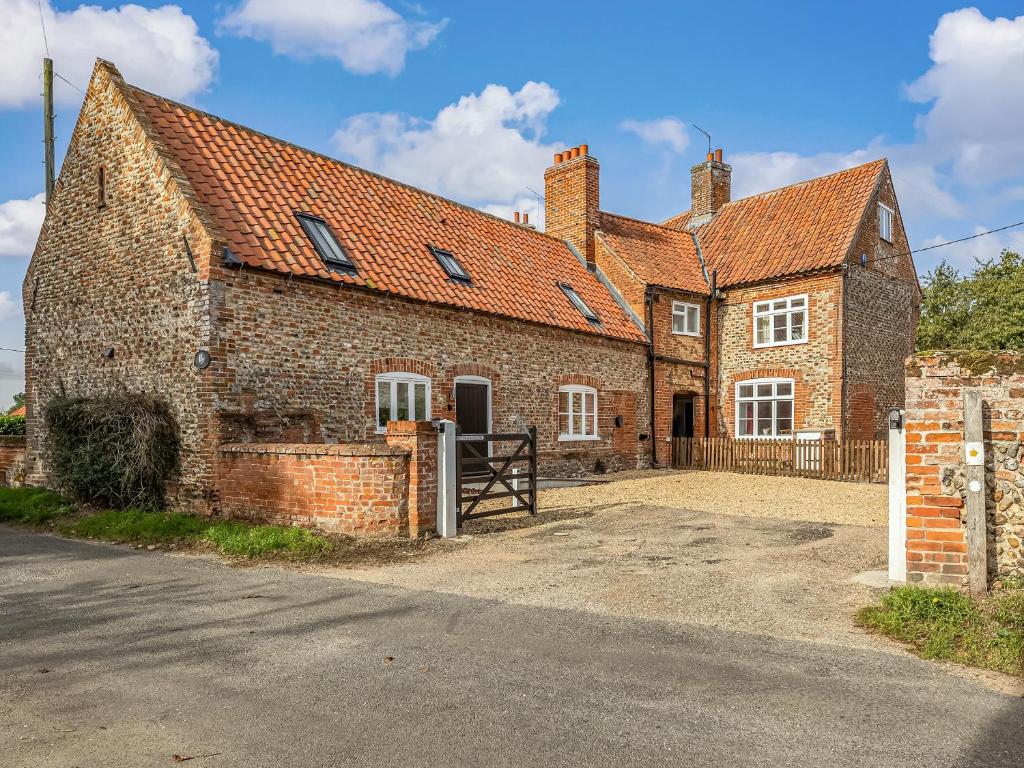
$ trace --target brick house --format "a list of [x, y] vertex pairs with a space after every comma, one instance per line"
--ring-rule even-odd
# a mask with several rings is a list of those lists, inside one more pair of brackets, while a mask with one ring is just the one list
[[599, 163], [583, 146], [558, 154], [544, 175], [547, 231], [572, 243], [600, 279], [611, 284], [641, 322], [650, 341], [649, 359], [655, 462], [668, 463], [672, 436], [785, 437], [798, 431], [866, 439], [884, 436], [887, 409], [903, 404], [903, 360], [912, 351], [921, 295], [888, 165], [885, 159], [741, 200], [731, 201], [731, 169], [718, 149], [691, 170], [692, 208], [660, 224], [644, 222], [600, 210]]
[[250, 443], [342, 443], [379, 440], [387, 422], [450, 417], [468, 431], [507, 431], [537, 425], [541, 472], [554, 475], [593, 469], [598, 460], [610, 470], [648, 463], [646, 340], [630, 312], [562, 240], [328, 158], [129, 86], [111, 63], [98, 61], [24, 283], [29, 479], [45, 483], [42, 408], [56, 391], [87, 395], [119, 390], [151, 392], [166, 399], [179, 421], [184, 449], [177, 504], [217, 511], [219, 446]]
[[[27, 474], [30, 482], [46, 483], [42, 408], [55, 393], [148, 392], [166, 399], [179, 422], [184, 450], [175, 503], [209, 513], [245, 507], [245, 479], [273, 467], [289, 476], [292, 490], [265, 493], [276, 504], [307, 480], [303, 466], [329, 460], [350, 488], [367, 466], [403, 465], [406, 473], [430, 474], [383, 433], [388, 423], [449, 418], [471, 433], [537, 427], [541, 474], [553, 475], [669, 463], [672, 435], [787, 436], [804, 427], [867, 438], [881, 431], [886, 408], [902, 404], [902, 360], [911, 350], [919, 289], [885, 160], [742, 200], [730, 201], [731, 170], [719, 153], [693, 169], [692, 209], [660, 225], [600, 211], [598, 162], [584, 145], [559, 154], [545, 174], [546, 233], [469, 208], [130, 86], [111, 63], [97, 64], [23, 286], [26, 326]], [[366, 530], [394, 530], [396, 517], [358, 522]], [[426, 438], [414, 431], [405, 443], [425, 445]]]

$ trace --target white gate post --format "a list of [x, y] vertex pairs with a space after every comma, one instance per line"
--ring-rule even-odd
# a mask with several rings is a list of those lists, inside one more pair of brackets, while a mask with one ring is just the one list
[[895, 581], [906, 581], [907, 566], [906, 553], [907, 528], [906, 491], [906, 455], [905, 410], [892, 408], [889, 412], [888, 502], [889, 539], [888, 544], [888, 579]]
[[456, 483], [456, 424], [449, 420], [439, 420], [438, 425], [438, 460], [437, 531], [442, 538], [451, 538], [457, 536], [456, 495], [458, 491]]

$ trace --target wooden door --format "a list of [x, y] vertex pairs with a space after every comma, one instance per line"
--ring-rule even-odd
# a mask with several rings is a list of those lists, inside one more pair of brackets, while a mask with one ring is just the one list
[[[489, 405], [490, 389], [488, 385], [482, 383], [458, 382], [456, 386], [456, 421], [460, 434], [486, 434], [490, 431], [489, 416]], [[488, 456], [488, 444], [485, 440], [459, 443], [460, 459], [467, 454], [474, 455], [469, 445], [483, 456]], [[470, 474], [488, 473], [485, 463], [476, 464], [478, 471]]]

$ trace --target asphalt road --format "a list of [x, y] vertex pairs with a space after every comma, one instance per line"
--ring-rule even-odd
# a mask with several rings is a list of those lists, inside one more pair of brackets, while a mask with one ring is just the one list
[[5, 766], [169, 766], [175, 755], [196, 756], [189, 766], [844, 766], [1016, 766], [1024, 763], [1024, 702], [902, 654], [869, 651], [496, 602], [305, 575], [273, 568], [233, 569], [209, 560], [137, 551], [0, 529], [0, 762]]

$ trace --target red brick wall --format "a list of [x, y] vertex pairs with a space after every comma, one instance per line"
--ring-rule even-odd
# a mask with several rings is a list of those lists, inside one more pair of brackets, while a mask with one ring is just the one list
[[410, 452], [405, 448], [378, 443], [324, 445], [251, 443], [221, 445], [218, 458], [218, 489], [221, 510], [226, 516], [257, 521], [315, 527], [331, 532], [351, 534], [397, 534], [409, 532], [409, 488]]
[[[729, 288], [725, 300], [717, 304], [717, 328], [719, 343], [717, 379], [721, 408], [717, 427], [722, 435], [735, 436], [735, 386], [738, 381], [776, 376], [795, 379], [794, 428], [833, 428], [841, 438], [842, 386], [842, 344], [841, 340], [842, 276], [839, 272], [808, 277], [790, 279], [770, 284]], [[754, 348], [753, 302], [807, 293], [809, 309], [808, 343], [762, 348]]]
[[646, 284], [615, 254], [601, 237], [597, 236], [595, 248], [596, 265], [614, 287], [636, 315], [646, 322], [645, 294]]
[[26, 441], [24, 437], [16, 436], [0, 436], [0, 485], [10, 487], [21, 484], [25, 478]]
[[1024, 356], [1006, 353], [966, 356], [955, 353], [911, 356], [906, 364], [907, 511], [907, 540], [908, 580], [965, 584], [968, 571], [964, 511], [963, 392], [966, 387], [981, 388], [983, 402], [990, 576], [1024, 576], [1024, 474], [1021, 470], [1021, 442], [1024, 438]]

